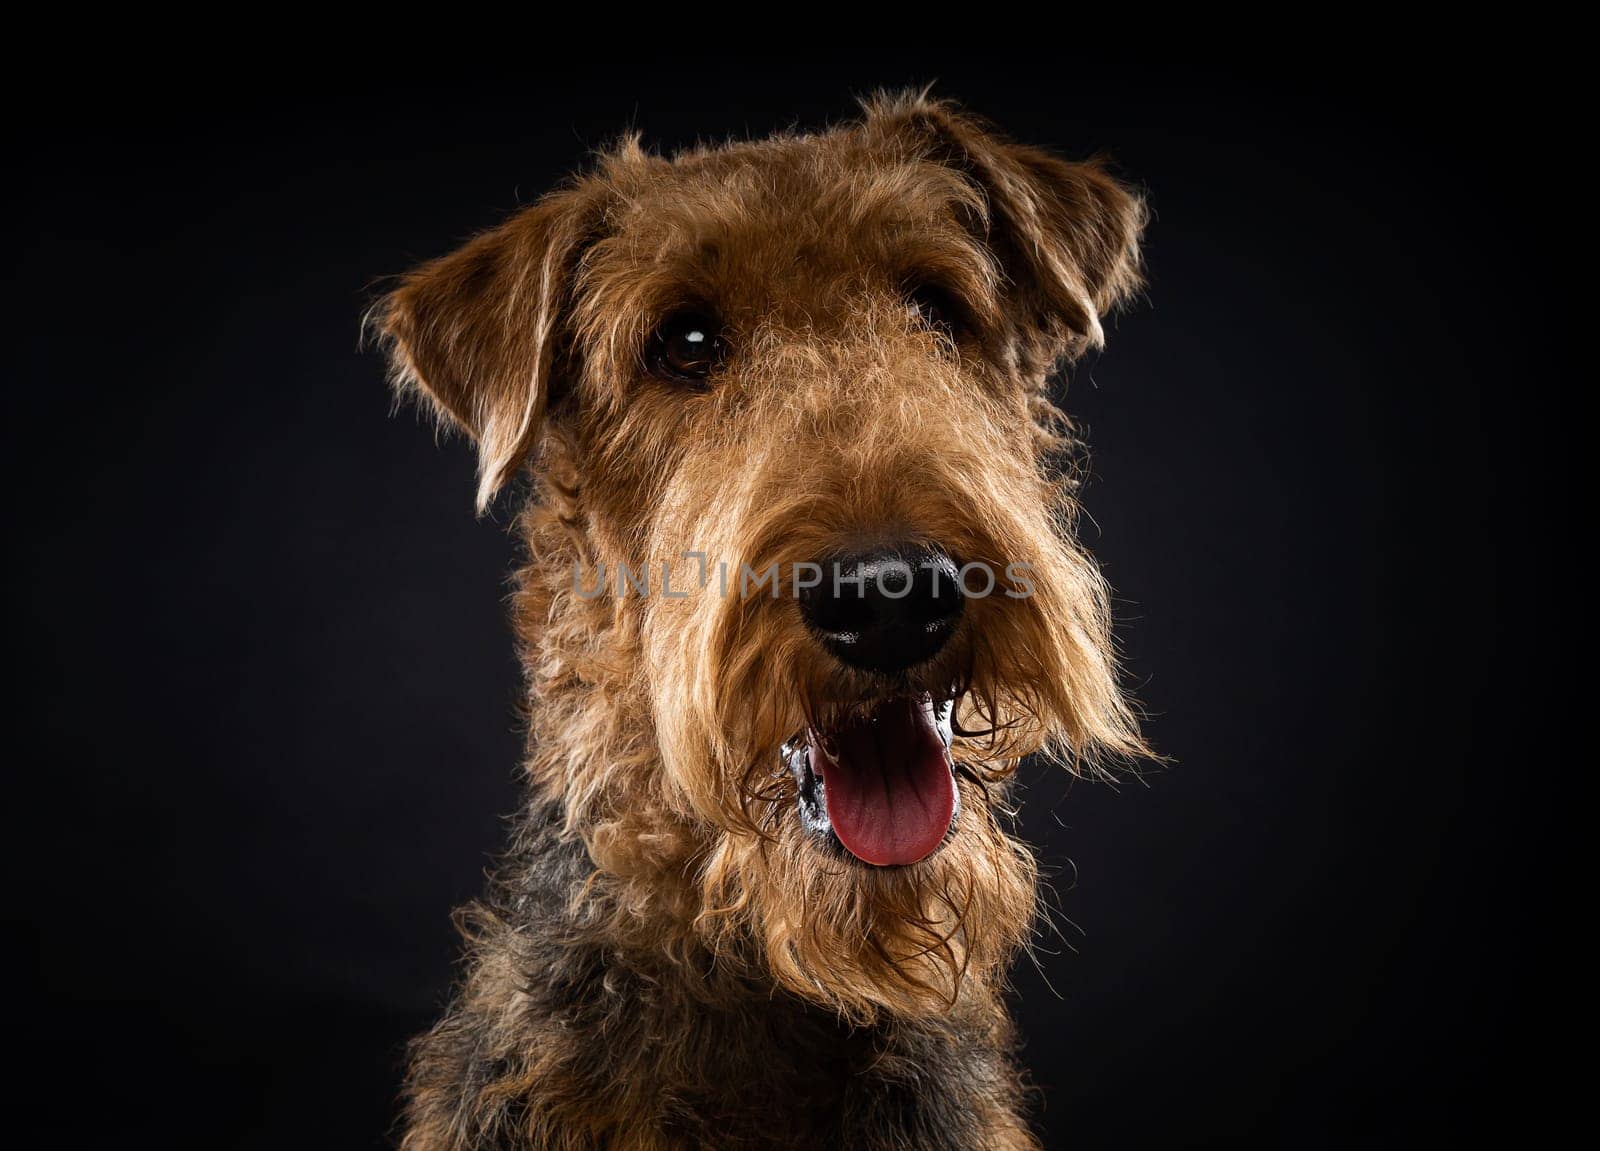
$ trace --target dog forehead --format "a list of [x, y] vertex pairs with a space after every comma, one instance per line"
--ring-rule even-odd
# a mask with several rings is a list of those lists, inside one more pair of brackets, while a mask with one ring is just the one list
[[689, 278], [749, 289], [779, 277], [792, 295], [809, 277], [822, 290], [834, 290], [841, 278], [858, 279], [883, 269], [895, 270], [913, 254], [945, 239], [960, 248], [972, 239], [968, 223], [984, 213], [983, 195], [962, 173], [912, 152], [873, 144], [850, 132], [823, 135], [784, 137], [696, 150], [668, 159], [636, 157], [612, 178], [621, 201], [609, 220], [617, 243], [608, 246], [610, 258], [660, 270], [677, 267]]

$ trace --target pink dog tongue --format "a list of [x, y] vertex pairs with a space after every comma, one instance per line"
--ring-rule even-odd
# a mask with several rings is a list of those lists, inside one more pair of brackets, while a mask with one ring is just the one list
[[807, 732], [812, 768], [822, 777], [827, 812], [832, 828], [846, 849], [865, 862], [879, 866], [912, 864], [928, 856], [940, 845], [949, 828], [955, 808], [955, 784], [944, 744], [937, 730], [931, 702], [896, 698], [880, 704], [871, 714], [821, 736], [814, 729]]

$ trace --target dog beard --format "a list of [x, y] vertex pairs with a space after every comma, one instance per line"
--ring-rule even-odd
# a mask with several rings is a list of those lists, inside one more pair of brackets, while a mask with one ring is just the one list
[[961, 794], [946, 846], [911, 866], [872, 867], [820, 843], [789, 806], [785, 818], [775, 810], [768, 830], [762, 835], [721, 834], [700, 879], [706, 905], [698, 923], [716, 951], [754, 941], [778, 983], [796, 994], [828, 1004], [853, 1019], [868, 1021], [883, 1009], [909, 1018], [939, 1013], [955, 1005], [968, 979], [986, 983], [1026, 938], [1034, 911], [1036, 866], [1030, 852], [1001, 829], [986, 785], [966, 772], [955, 783]]

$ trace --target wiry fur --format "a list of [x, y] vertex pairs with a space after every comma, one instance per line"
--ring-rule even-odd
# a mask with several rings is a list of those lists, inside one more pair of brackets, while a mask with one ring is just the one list
[[[528, 806], [489, 896], [461, 916], [470, 946], [466, 979], [447, 1017], [415, 1046], [405, 1148], [1019, 1148], [1035, 1146], [1024, 1126], [999, 981], [1033, 921], [1035, 861], [1005, 830], [1005, 785], [1021, 756], [1043, 752], [1076, 767], [1144, 751], [1116, 678], [1104, 583], [1072, 537], [1073, 503], [1055, 462], [1067, 425], [1045, 394], [1048, 371], [1104, 337], [1098, 318], [1137, 285], [1141, 203], [1095, 164], [1072, 164], [1006, 141], [947, 105], [916, 97], [880, 97], [848, 127], [657, 158], [626, 141], [586, 175], [455, 253], [411, 273], [376, 311], [403, 389], [417, 391], [480, 444], [480, 505], [529, 461], [535, 488], [518, 521], [528, 550], [513, 611], [529, 687]], [[891, 535], [993, 565], [1032, 564], [1034, 595], [973, 600], [955, 642], [889, 689], [959, 695], [955, 749], [961, 814], [947, 846], [912, 867], [873, 869], [828, 850], [802, 827], [778, 747], [806, 724], [839, 717], [887, 688], [834, 662], [807, 634], [788, 596], [577, 596], [573, 571], [694, 569], [686, 550], [757, 570], [817, 559], [846, 541]], [[733, 357], [707, 390], [656, 380], [642, 367], [646, 339], [665, 314], [687, 304], [717, 312], [731, 334]], [[924, 326], [904, 302], [907, 285], [934, 280], [961, 303], [969, 332], [956, 342]]]

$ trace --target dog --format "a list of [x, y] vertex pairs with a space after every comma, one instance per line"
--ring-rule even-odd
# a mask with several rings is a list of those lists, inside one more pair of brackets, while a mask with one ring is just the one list
[[1101, 319], [1140, 289], [1144, 201], [1097, 161], [1071, 162], [1013, 141], [953, 104], [916, 93], [874, 95], [848, 125], [657, 156], [627, 137], [574, 179], [460, 248], [399, 278], [372, 311], [398, 387], [476, 442], [480, 511], [514, 480], [523, 491], [517, 525], [526, 550], [512, 603], [527, 689], [526, 803], [483, 899], [457, 914], [467, 945], [465, 972], [446, 1015], [411, 1047], [403, 1148], [665, 1151], [683, 1148], [1034, 1149], [1003, 991], [1006, 966], [1031, 936], [1038, 902], [1035, 856], [1008, 832], [1007, 784], [1025, 755], [1092, 772], [1149, 754], [1116, 669], [1105, 582], [1074, 536], [1076, 441], [1050, 390], [1057, 373], [1104, 339]]

